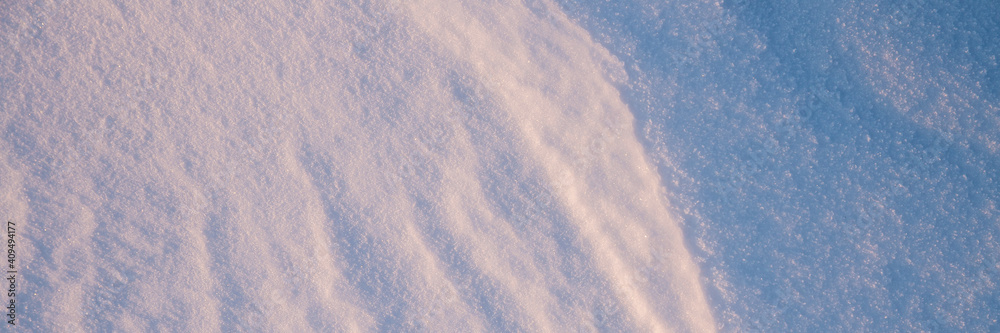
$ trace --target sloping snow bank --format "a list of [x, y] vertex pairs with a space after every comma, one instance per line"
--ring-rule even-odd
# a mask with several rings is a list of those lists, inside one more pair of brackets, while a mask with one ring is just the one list
[[3, 8], [0, 59], [0, 171], [0, 212], [22, 224], [23, 292], [20, 326], [30, 331], [153, 331], [532, 330], [574, 330], [711, 331], [714, 323], [680, 231], [670, 214], [659, 179], [635, 137], [632, 117], [611, 83], [626, 80], [620, 63], [549, 5], [439, 1], [407, 2], [245, 2], [237, 1], [51, 2], [15, 3]]

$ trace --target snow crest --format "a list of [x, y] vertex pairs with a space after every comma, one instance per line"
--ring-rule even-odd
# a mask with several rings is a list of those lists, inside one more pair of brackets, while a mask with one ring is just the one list
[[623, 65], [550, 2], [427, 1], [408, 2], [204, 1], [17, 2], [2, 9], [0, 64], [0, 213], [22, 224], [23, 289], [20, 327], [29, 331], [576, 331], [597, 329], [644, 331], [713, 331], [714, 325], [699, 278], [656, 171], [636, 137], [634, 120], [615, 87], [627, 80]]

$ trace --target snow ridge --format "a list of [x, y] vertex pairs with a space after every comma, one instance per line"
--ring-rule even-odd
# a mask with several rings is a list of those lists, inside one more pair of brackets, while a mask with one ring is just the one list
[[20, 327], [28, 331], [575, 331], [579, 330], [712, 331], [715, 325], [693, 264], [656, 172], [635, 135], [634, 120], [614, 85], [627, 81], [622, 64], [550, 2], [486, 3], [473, 1], [357, 2], [268, 1], [187, 3], [178, 1], [65, 3], [16, 3], [4, 9], [0, 77], [2, 147], [0, 212], [24, 224], [25, 295]]

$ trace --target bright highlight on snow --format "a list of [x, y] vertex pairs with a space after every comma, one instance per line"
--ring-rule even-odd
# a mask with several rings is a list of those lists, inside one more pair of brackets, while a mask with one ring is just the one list
[[1000, 328], [1000, 259], [997, 178], [1000, 160], [998, 46], [1000, 8], [988, 3], [954, 4], [934, 1], [791, 4], [775, 1], [668, 2], [656, 1], [207, 1], [16, 1], [0, 7], [0, 217], [18, 227], [8, 243], [16, 278], [7, 297], [11, 330], [38, 332], [127, 331], [268, 331], [291, 332], [390, 331], [460, 332], [471, 331], [590, 332], [994, 331]]

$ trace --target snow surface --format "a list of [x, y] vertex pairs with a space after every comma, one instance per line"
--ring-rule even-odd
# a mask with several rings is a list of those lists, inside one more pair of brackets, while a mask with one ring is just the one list
[[18, 330], [36, 332], [121, 331], [650, 331], [704, 332], [867, 331], [997, 332], [1000, 316], [1000, 183], [1000, 5], [994, 1], [573, 1], [569, 0], [481, 1], [443, 0], [381, 1], [14, 1], [0, 5], [0, 217], [19, 223]]

